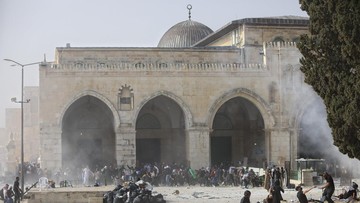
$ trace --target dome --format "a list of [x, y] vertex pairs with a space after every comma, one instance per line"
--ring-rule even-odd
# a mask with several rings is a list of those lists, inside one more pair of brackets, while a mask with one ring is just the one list
[[184, 21], [177, 24], [172, 27], [165, 33], [161, 39], [158, 44], [158, 47], [179, 47], [177, 48], [186, 47], [190, 47], [213, 32], [210, 28], [203, 24], [190, 19], [185, 21]]

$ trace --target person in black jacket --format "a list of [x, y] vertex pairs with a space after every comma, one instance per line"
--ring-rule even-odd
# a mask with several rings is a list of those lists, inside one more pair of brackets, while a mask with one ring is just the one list
[[284, 193], [284, 191], [282, 187], [280, 185], [280, 181], [278, 180], [276, 180], [273, 187], [271, 188], [271, 192], [273, 200], [273, 203], [280, 203], [283, 199], [281, 193], [281, 192]]
[[19, 182], [19, 177], [16, 177], [16, 178], [13, 185], [14, 199], [14, 203], [20, 203], [21, 195], [22, 192], [19, 185], [20, 185]]
[[327, 201], [328, 203], [332, 203], [334, 202], [331, 198], [335, 190], [334, 182], [332, 177], [329, 173], [325, 172], [324, 172], [323, 176], [326, 181], [326, 184], [323, 185], [318, 187], [320, 189], [324, 189], [324, 191], [322, 195], [321, 202]]

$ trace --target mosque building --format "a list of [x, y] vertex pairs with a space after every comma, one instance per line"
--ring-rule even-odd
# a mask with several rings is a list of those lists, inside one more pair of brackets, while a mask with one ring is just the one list
[[205, 25], [192, 19], [189, 13], [189, 18], [171, 27], [161, 38], [157, 47], [73, 47], [69, 44], [56, 48], [55, 62], [41, 64], [39, 68], [38, 115], [39, 143], [41, 166], [53, 170], [72, 166], [119, 165], [135, 165], [141, 163], [182, 163], [197, 168], [228, 162], [245, 164], [249, 166], [262, 167], [266, 164], [289, 165], [295, 166], [295, 159], [299, 158], [301, 149], [299, 142], [305, 133], [302, 129], [306, 112], [321, 101], [310, 87], [303, 82], [304, 78], [300, 70], [300, 53], [296, 46], [300, 36], [308, 32], [309, 21], [306, 17], [291, 16], [248, 18], [232, 21], [215, 32]]

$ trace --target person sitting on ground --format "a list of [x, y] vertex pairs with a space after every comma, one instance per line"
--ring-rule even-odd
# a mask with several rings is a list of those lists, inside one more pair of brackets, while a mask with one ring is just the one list
[[244, 196], [241, 200], [240, 203], [250, 203], [250, 199], [251, 193], [249, 190], [247, 190], [244, 192]]
[[349, 201], [355, 202], [353, 201], [357, 200], [357, 192], [358, 186], [354, 181], [351, 186], [346, 190], [342, 193], [339, 195], [335, 197], [339, 198], [341, 200], [345, 200], [345, 202], [351, 202]]
[[315, 186], [310, 188], [306, 190], [302, 190], [304, 189], [299, 185], [294, 189], [297, 191], [297, 197], [300, 203], [308, 203], [308, 198], [307, 200], [306, 193], [308, 192], [314, 188], [317, 186]]

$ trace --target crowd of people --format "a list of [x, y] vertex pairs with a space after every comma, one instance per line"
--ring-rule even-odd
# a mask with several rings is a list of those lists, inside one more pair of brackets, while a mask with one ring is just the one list
[[[26, 176], [26, 180], [31, 183], [35, 182], [42, 177], [46, 177], [52, 185], [51, 187], [67, 187], [75, 185], [89, 186], [115, 185], [115, 186], [130, 182], [134, 182], [141, 180], [155, 186], [180, 186], [189, 185], [210, 186], [214, 187], [219, 186], [240, 186], [247, 189], [254, 187], [264, 187], [268, 192], [268, 196], [264, 199], [264, 203], [280, 203], [283, 199], [281, 194], [285, 192], [283, 188], [288, 186], [289, 182], [286, 170], [282, 167], [269, 167], [265, 170], [265, 174], [261, 176], [251, 168], [238, 166], [236, 167], [232, 164], [225, 164], [215, 165], [211, 167], [203, 167], [196, 170], [181, 164], [176, 163], [168, 164], [164, 163], [158, 164], [157, 163], [151, 164], [146, 163], [136, 166], [123, 166], [117, 167], [110, 165], [100, 167], [96, 166], [92, 169], [88, 166], [70, 169], [60, 169], [52, 173], [46, 169], [41, 169], [37, 164], [27, 164], [25, 168]], [[340, 195], [334, 196], [335, 187], [333, 179], [329, 173], [325, 172], [322, 176], [326, 182], [325, 184], [305, 189], [300, 185], [295, 188], [300, 203], [309, 203], [306, 194], [315, 188], [323, 189], [323, 194], [319, 202], [326, 202], [333, 203], [333, 197], [348, 202], [357, 200], [357, 193], [358, 185], [354, 183]], [[0, 196], [6, 203], [19, 202], [22, 192], [19, 186], [19, 177], [16, 178], [12, 187], [6, 184], [0, 192]], [[249, 203], [251, 194], [250, 190], [246, 190], [241, 202], [245, 203]]]
[[[120, 182], [134, 181], [140, 178], [156, 186], [176, 186], [189, 185], [212, 186], [218, 186], [220, 185], [229, 186], [258, 187], [263, 185], [264, 180], [264, 176], [250, 168], [238, 166], [236, 167], [232, 164], [221, 164], [210, 167], [203, 167], [199, 169], [193, 169], [182, 164], [176, 163], [167, 163], [139, 164], [136, 166], [118, 166], [114, 165], [100, 166], [97, 165], [90, 167], [89, 166], [60, 168], [55, 171], [51, 171], [46, 168], [41, 168], [39, 164], [26, 162], [24, 167], [25, 177], [25, 184], [32, 184], [40, 180], [40, 178], [45, 177], [55, 186], [63, 187], [75, 185], [78, 186], [96, 186], [116, 184]], [[6, 183], [11, 181], [12, 177], [7, 177]], [[15, 176], [20, 176], [20, 166], [18, 172]]]
[[230, 164], [226, 165], [224, 164], [216, 165], [212, 167], [203, 167], [196, 170], [177, 163], [169, 164], [161, 163], [163, 164], [144, 164], [136, 167], [126, 166], [117, 167], [105, 166], [100, 169], [97, 166], [94, 171], [87, 166], [82, 169], [82, 184], [90, 187], [92, 182], [96, 186], [109, 184], [112, 181], [115, 185], [122, 182], [133, 181], [141, 179], [153, 185], [158, 186], [160, 185], [165, 186], [201, 185], [199, 186], [217, 186], [221, 185], [230, 186], [257, 187], [262, 186], [264, 178], [260, 176], [251, 169], [244, 167], [236, 167]]

